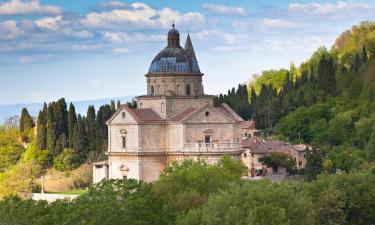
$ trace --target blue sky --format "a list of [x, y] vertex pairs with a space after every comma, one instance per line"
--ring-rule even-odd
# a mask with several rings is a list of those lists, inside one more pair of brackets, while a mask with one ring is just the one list
[[204, 74], [205, 93], [216, 94], [251, 79], [253, 75], [267, 69], [288, 68], [291, 62], [298, 64], [305, 60], [320, 46], [330, 47], [340, 33], [363, 20], [373, 20], [375, 15], [375, 1], [338, 1], [276, 0], [200, 1], [194, 0], [184, 1], [168, 0], [154, 1], [148, 0], [135, 2], [129, 1], [73, 0], [0, 0], [0, 104], [24, 103], [50, 101], [62, 97], [73, 101], [144, 94], [146, 88], [145, 75], [153, 58], [166, 44], [166, 34], [174, 20], [181, 35], [182, 45], [189, 29], [201, 70]]

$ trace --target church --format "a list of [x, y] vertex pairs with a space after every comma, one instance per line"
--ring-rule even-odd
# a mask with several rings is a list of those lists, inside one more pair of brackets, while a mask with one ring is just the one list
[[167, 45], [153, 60], [146, 75], [147, 89], [147, 94], [136, 97], [137, 108], [131, 108], [124, 105], [107, 121], [108, 129], [108, 161], [93, 163], [93, 180], [95, 184], [103, 179], [126, 179], [131, 178], [148, 182], [156, 180], [164, 168], [173, 161], [186, 159], [203, 160], [211, 164], [216, 163], [224, 155], [229, 155], [235, 159], [240, 160], [243, 151], [241, 141], [240, 123], [244, 120], [226, 104], [215, 107], [213, 103], [214, 96], [205, 94], [202, 82], [203, 74], [200, 70], [191, 39], [188, 33], [183, 49], [180, 45], [180, 34], [173, 24], [168, 33]]

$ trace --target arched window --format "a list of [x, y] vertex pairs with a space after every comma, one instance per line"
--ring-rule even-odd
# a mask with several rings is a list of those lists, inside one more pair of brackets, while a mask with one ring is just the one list
[[177, 93], [180, 93], [180, 86], [178, 84], [176, 88], [177, 89]]
[[126, 113], [124, 112], [122, 112], [122, 117], [123, 119], [126, 118]]
[[161, 113], [164, 113], [164, 103], [162, 101], [161, 106]]
[[187, 85], [186, 86], [186, 95], [189, 96], [190, 96], [191, 92], [191, 90], [189, 89], [191, 89], [189, 84]]
[[152, 84], [150, 90], [151, 88], [151, 96], [154, 96], [155, 94], [154, 86]]

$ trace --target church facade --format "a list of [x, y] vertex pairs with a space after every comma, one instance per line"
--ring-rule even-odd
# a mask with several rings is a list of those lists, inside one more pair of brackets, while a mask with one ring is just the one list
[[131, 178], [151, 182], [158, 178], [162, 170], [172, 161], [185, 159], [204, 160], [209, 163], [216, 163], [224, 155], [229, 155], [233, 158], [240, 160], [243, 151], [240, 125], [243, 119], [239, 116], [226, 104], [215, 107], [213, 103], [213, 96], [204, 94], [202, 82], [203, 73], [201, 73], [189, 33], [183, 49], [180, 45], [180, 34], [174, 26], [168, 33], [167, 46], [153, 59], [148, 72], [145, 76], [147, 80], [147, 94], [136, 98], [138, 108], [130, 108], [124, 104], [107, 122], [108, 128], [108, 161], [94, 163], [93, 170], [94, 184], [104, 179], [124, 179]]

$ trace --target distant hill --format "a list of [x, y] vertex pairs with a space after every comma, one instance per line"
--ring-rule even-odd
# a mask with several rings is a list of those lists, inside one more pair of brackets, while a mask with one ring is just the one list
[[[0, 105], [0, 123], [1, 125], [4, 121], [4, 120], [12, 116], [19, 115], [20, 115], [21, 109], [25, 107], [27, 108], [31, 116], [36, 117], [43, 106], [43, 103], [27, 103], [25, 104], [16, 104]], [[105, 104], [109, 104], [111, 100], [115, 100], [116, 103], [120, 99], [121, 103], [125, 103], [132, 100], [133, 96], [126, 96], [122, 97], [106, 98], [94, 100], [74, 101], [73, 102], [77, 113], [84, 115], [86, 114], [87, 109], [89, 105], [94, 105], [95, 109], [97, 110], [100, 106]]]

